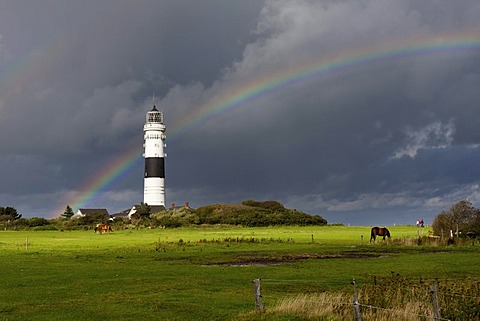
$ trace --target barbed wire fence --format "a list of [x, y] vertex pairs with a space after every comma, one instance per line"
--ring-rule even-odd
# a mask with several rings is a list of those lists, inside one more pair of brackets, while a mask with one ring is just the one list
[[[423, 307], [430, 305], [433, 314], [427, 312], [422, 314], [418, 313], [414, 313], [393, 307], [380, 306], [363, 301], [361, 295], [359, 295], [355, 278], [351, 283], [353, 290], [352, 301], [348, 302], [344, 301], [329, 301], [303, 298], [297, 298], [296, 301], [311, 302], [317, 306], [328, 305], [340, 307], [341, 306], [345, 307], [350, 306], [352, 309], [352, 313], [355, 321], [362, 321], [362, 312], [370, 311], [379, 312], [384, 312], [394, 314], [402, 313], [407, 318], [416, 318], [422, 320], [446, 321], [451, 319], [441, 317], [441, 312], [438, 295], [439, 295], [437, 286], [438, 280], [429, 281], [420, 279], [421, 286], [410, 284], [412, 288], [420, 289], [425, 291], [425, 286], [427, 282], [429, 286], [428, 296], [423, 297]], [[259, 312], [264, 311], [265, 307], [262, 299], [267, 298], [273, 300], [278, 300], [281, 298], [277, 295], [264, 295], [261, 290], [261, 282], [269, 284], [282, 284], [303, 283], [307, 282], [311, 285], [312, 281], [304, 280], [257, 279], [253, 280], [254, 287], [255, 303], [255, 310]], [[480, 302], [480, 296], [471, 295], [467, 295], [460, 293], [445, 291], [441, 293], [442, 297], [459, 297]], [[315, 285], [339, 285], [339, 282], [313, 282]], [[378, 281], [374, 278], [375, 286]]]

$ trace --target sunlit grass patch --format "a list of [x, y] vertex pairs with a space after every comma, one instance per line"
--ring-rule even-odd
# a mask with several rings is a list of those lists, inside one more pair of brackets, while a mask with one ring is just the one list
[[[344, 316], [351, 320], [353, 316], [351, 286], [352, 277], [358, 280], [359, 294], [371, 305], [377, 294], [362, 292], [364, 287], [373, 284], [372, 275], [389, 278], [392, 270], [406, 278], [433, 276], [446, 279], [453, 276], [472, 277], [480, 273], [480, 252], [476, 245], [460, 246], [432, 246], [406, 245], [396, 239], [416, 239], [417, 231], [416, 227], [390, 227], [393, 243], [378, 241], [371, 245], [364, 237], [369, 234], [370, 227], [321, 226], [311, 227], [283, 227], [245, 228], [235, 227], [115, 230], [109, 234], [99, 235], [90, 230], [82, 231], [0, 231], [0, 313], [2, 318], [14, 320], [86, 320], [90, 319], [115, 320], [159, 319], [164, 320], [298, 320], [335, 320]], [[265, 312], [261, 314], [254, 313], [252, 279], [262, 278]], [[370, 309], [362, 306], [362, 311], [368, 315]], [[381, 307], [396, 308], [392, 303]], [[337, 302], [330, 307], [326, 302]], [[29, 243], [28, 250], [25, 245], [27, 238]], [[462, 301], [470, 305], [474, 301]]]

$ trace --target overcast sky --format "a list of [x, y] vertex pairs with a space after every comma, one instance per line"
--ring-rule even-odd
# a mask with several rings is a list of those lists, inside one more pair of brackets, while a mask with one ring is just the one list
[[[281, 201], [286, 207], [324, 216], [330, 223], [373, 225], [413, 224], [422, 217], [428, 225], [437, 213], [464, 198], [480, 208], [480, 3], [476, 0], [362, 0], [326, 1], [276, 0], [84, 1], [54, 0], [24, 1], [8, 0], [0, 2], [0, 206], [12, 206], [25, 216], [57, 217], [67, 204], [74, 205], [86, 187], [111, 165], [137, 147], [141, 154], [145, 113], [152, 108], [153, 94], [158, 109], [163, 110], [167, 132], [166, 186], [168, 204], [189, 201], [193, 208], [214, 203], [238, 203], [247, 199]], [[92, 195], [83, 206], [107, 208], [111, 214], [143, 201], [143, 163], [141, 159], [105, 188]], [[225, 109], [218, 103], [246, 88], [276, 83], [280, 85]], [[318, 70], [301, 78], [294, 77], [305, 65]], [[338, 59], [338, 68], [321, 68]], [[340, 63], [351, 56], [351, 63]]]

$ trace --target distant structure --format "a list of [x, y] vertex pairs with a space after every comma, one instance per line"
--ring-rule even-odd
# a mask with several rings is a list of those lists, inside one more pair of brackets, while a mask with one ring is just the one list
[[166, 128], [163, 122], [163, 113], [157, 110], [155, 104], [152, 109], [146, 115], [146, 122], [144, 126], [144, 155], [145, 161], [144, 184], [144, 203], [150, 206], [161, 206], [165, 207], [166, 202], [165, 187], [165, 154], [164, 149], [166, 146], [165, 142], [166, 138]]
[[83, 208], [79, 208], [77, 212], [75, 213], [74, 217], [81, 217], [98, 215], [102, 215], [109, 219], [110, 216], [108, 210], [104, 208], [88, 208], [90, 209]]

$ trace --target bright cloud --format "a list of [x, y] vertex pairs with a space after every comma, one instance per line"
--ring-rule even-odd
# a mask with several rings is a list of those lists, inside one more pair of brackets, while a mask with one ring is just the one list
[[395, 152], [393, 158], [398, 159], [407, 156], [411, 158], [415, 158], [420, 150], [429, 149], [443, 149], [452, 145], [455, 133], [455, 127], [452, 120], [447, 123], [435, 122], [417, 130], [410, 128], [404, 129], [405, 141], [406, 145]]

